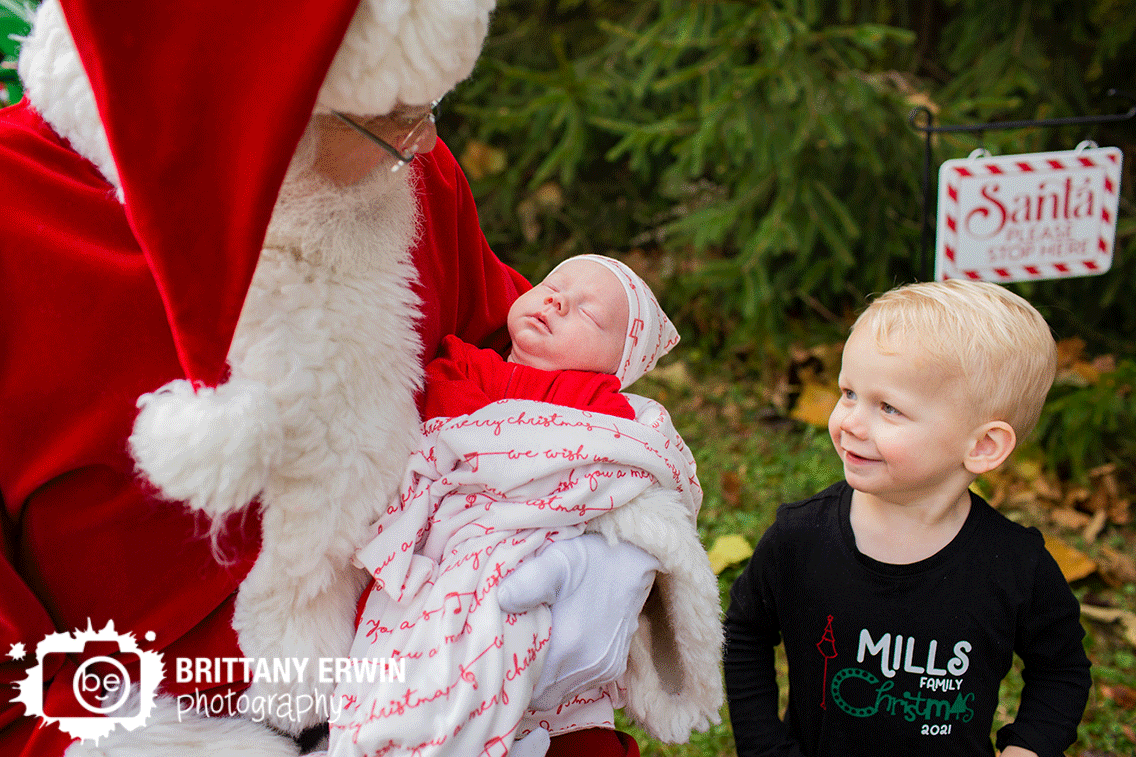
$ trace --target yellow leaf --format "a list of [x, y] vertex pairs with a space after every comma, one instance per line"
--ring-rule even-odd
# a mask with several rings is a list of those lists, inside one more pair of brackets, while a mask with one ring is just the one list
[[689, 388], [694, 387], [694, 382], [687, 368], [685, 362], [678, 360], [652, 370], [649, 374], [654, 381], [658, 381], [676, 389]]
[[730, 534], [717, 538], [708, 552], [709, 561], [715, 574], [719, 574], [727, 567], [752, 557], [753, 548], [744, 537], [736, 534]]
[[1096, 384], [1100, 378], [1100, 372], [1094, 364], [1081, 360], [1077, 360], [1069, 367], [1069, 371], [1075, 374], [1084, 384]]
[[1083, 354], [1086, 344], [1083, 339], [1076, 337], [1059, 340], [1056, 345], [1057, 351], [1058, 365], [1063, 368], [1068, 367], [1081, 358]]
[[470, 140], [458, 161], [469, 178], [475, 180], [500, 173], [507, 167], [507, 159], [504, 151], [477, 140]]
[[1097, 568], [1096, 563], [1089, 557], [1056, 537], [1048, 536], [1045, 540], [1045, 545], [1058, 564], [1064, 576], [1069, 583], [1090, 576]]
[[1043, 471], [1043, 467], [1040, 461], [1032, 459], [1020, 458], [1015, 461], [1013, 466], [1017, 473], [1024, 479], [1032, 482], [1042, 477]]
[[838, 389], [830, 386], [812, 383], [804, 383], [796, 405], [790, 413], [791, 418], [816, 426], [827, 428], [828, 419], [840, 396]]

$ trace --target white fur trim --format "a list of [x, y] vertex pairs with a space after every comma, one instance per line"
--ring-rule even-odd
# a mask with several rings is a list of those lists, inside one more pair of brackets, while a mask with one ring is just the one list
[[704, 731], [720, 720], [723, 690], [720, 668], [722, 645], [721, 609], [717, 581], [693, 525], [691, 514], [672, 491], [656, 485], [632, 502], [592, 521], [587, 530], [602, 534], [611, 544], [618, 540], [634, 544], [661, 561], [653, 594], [649, 597], [632, 642], [624, 681], [627, 712], [654, 737], [667, 742], [686, 743], [692, 730]]
[[440, 98], [471, 73], [481, 49], [496, 0], [362, 0], [326, 77], [319, 95], [319, 103], [325, 107], [350, 113], [375, 115], [389, 113], [396, 104], [423, 105]]
[[129, 443], [131, 454], [151, 482], [169, 498], [184, 501], [194, 509], [207, 513], [216, 522], [246, 505], [258, 495], [264, 487], [270, 470], [281, 453], [283, 434], [279, 412], [265, 385], [260, 382], [236, 379], [216, 388], [195, 388], [189, 381], [181, 380], [171, 382], [158, 391], [138, 398], [139, 413]]
[[[258, 492], [261, 511], [261, 550], [237, 595], [233, 622], [243, 654], [248, 657], [321, 659], [347, 656], [354, 636], [355, 603], [367, 575], [350, 562], [398, 483], [420, 428], [413, 397], [421, 379], [420, 341], [413, 327], [420, 306], [410, 284], [416, 272], [407, 251], [415, 236], [416, 203], [409, 183], [376, 198], [388, 220], [367, 233], [334, 235], [304, 252], [286, 246], [287, 233], [269, 232], [282, 245], [263, 250], [228, 355], [232, 378], [216, 390], [193, 390], [182, 380], [142, 399], [131, 445], [141, 472], [173, 499], [184, 499], [215, 517], [247, 505]], [[247, 696], [331, 696], [334, 683], [312, 681], [254, 682]], [[322, 719], [314, 709], [303, 721], [270, 716], [270, 725], [295, 734]], [[303, 215], [325, 232], [336, 224]], [[312, 239], [306, 226], [298, 230], [302, 239]]]
[[[244, 654], [253, 657], [292, 657], [313, 659], [347, 656], [354, 636], [355, 602], [367, 576], [350, 561], [400, 480], [419, 428], [413, 396], [420, 379], [418, 335], [408, 327], [417, 316], [417, 300], [409, 286], [415, 269], [401, 251], [387, 257], [379, 251], [393, 248], [374, 238], [367, 270], [316, 265], [280, 249], [263, 251], [229, 354], [234, 379], [264, 382], [281, 412], [284, 445], [262, 491], [262, 548], [238, 595], [233, 621]], [[332, 693], [333, 683], [297, 682], [290, 684], [253, 683], [248, 695]], [[413, 235], [414, 199], [407, 191], [402, 215], [410, 225], [400, 250], [404, 251]], [[276, 727], [294, 733], [319, 722], [314, 711], [307, 722], [273, 722]]]
[[145, 726], [130, 732], [119, 728], [97, 743], [74, 742], [65, 752], [63, 757], [295, 757], [300, 753], [295, 741], [261, 724], [238, 718], [206, 718], [187, 711], [179, 717], [176, 698], [166, 696], [157, 698], [155, 709]]
[[[685, 499], [671, 489], [655, 485], [628, 504], [589, 522], [587, 530], [603, 535], [609, 542], [627, 541], [657, 558], [660, 564], [654, 588], [645, 605], [631, 643], [628, 666], [621, 685], [626, 689], [626, 711], [657, 739], [670, 742], [686, 742], [692, 730], [705, 730], [719, 721], [724, 695], [720, 666], [723, 638], [720, 600], [717, 581], [697, 533], [696, 520], [701, 501], [701, 488], [692, 480], [691, 496]], [[632, 394], [625, 394], [639, 416], [650, 401]], [[683, 451], [693, 476], [695, 460], [684, 444]]]
[[74, 150], [92, 162], [107, 181], [118, 189], [118, 200], [122, 201], [121, 182], [98, 111], [92, 88], [57, 0], [45, 0], [37, 11], [31, 31], [21, 46], [18, 70], [28, 100], [60, 136], [68, 140]]

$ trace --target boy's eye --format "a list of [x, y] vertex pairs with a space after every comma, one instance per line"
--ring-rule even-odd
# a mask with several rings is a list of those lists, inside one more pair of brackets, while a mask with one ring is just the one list
[[856, 400], [856, 395], [854, 391], [849, 389], [842, 390], [844, 398], [851, 400]]
[[899, 410], [889, 404], [885, 402], [886, 403], [881, 403], [881, 409], [884, 414], [893, 415], [897, 415], [901, 414]]

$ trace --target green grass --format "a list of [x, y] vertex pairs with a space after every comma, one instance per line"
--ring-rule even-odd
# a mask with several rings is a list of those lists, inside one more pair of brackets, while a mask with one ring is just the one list
[[[761, 385], [731, 376], [704, 374], [698, 365], [686, 366], [682, 350], [673, 360], [640, 381], [629, 390], [664, 403], [696, 459], [704, 496], [698, 523], [702, 542], [709, 548], [719, 536], [738, 533], [754, 545], [773, 520], [778, 504], [812, 495], [843, 476], [826, 431], [780, 418], [770, 412], [767, 393]], [[1115, 627], [1086, 622], [1086, 648], [1093, 665], [1094, 686], [1076, 743], [1066, 753], [1071, 757], [1115, 757], [1136, 755], [1136, 742], [1131, 735], [1136, 714], [1105, 694], [1101, 686], [1120, 685], [1136, 687], [1136, 655]], [[705, 734], [694, 733], [689, 744], [673, 745], [658, 743], [621, 716], [618, 725], [635, 736], [645, 757], [725, 757], [735, 755], [727, 708], [721, 708], [722, 722]], [[1093, 578], [1073, 586], [1080, 599], [1132, 610], [1136, 609], [1136, 586], [1110, 587]], [[1002, 684], [994, 730], [1013, 719], [1021, 689], [1020, 662]], [[724, 609], [729, 587], [745, 564], [728, 567], [718, 577]], [[1032, 514], [1014, 512], [1013, 517], [1048, 532], [1054, 529], [1041, 522], [1028, 522]], [[784, 658], [778, 648], [778, 668], [784, 681]], [[1136, 541], [1136, 534], [1124, 534], [1129, 546]]]

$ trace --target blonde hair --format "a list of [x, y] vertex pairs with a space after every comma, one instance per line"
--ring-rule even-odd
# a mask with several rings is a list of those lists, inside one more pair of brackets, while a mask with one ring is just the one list
[[908, 338], [941, 367], [959, 377], [974, 410], [980, 418], [1009, 422], [1020, 440], [1034, 428], [1056, 373], [1056, 346], [1047, 322], [1027, 301], [997, 284], [962, 280], [949, 280], [941, 282], [922, 282], [893, 289], [876, 298], [854, 323], [853, 330], [861, 326], [872, 329], [879, 350], [895, 354], [897, 342]]

